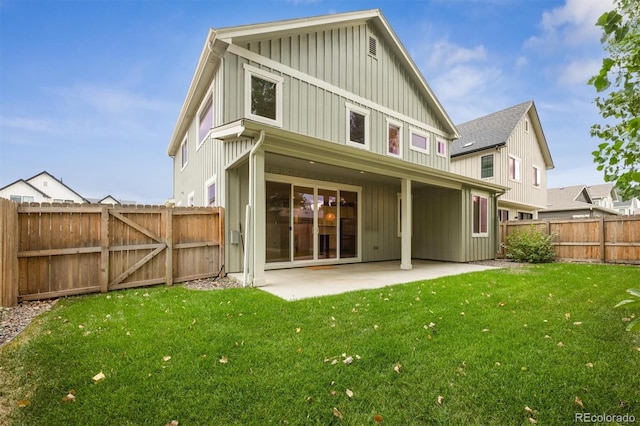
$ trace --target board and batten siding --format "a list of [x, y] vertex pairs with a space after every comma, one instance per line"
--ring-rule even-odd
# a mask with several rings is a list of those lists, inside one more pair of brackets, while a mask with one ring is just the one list
[[[223, 61], [224, 73], [224, 123], [232, 122], [244, 117], [245, 89], [245, 64], [273, 74], [283, 79], [283, 115], [282, 124], [284, 129], [340, 144], [347, 145], [347, 102], [369, 110], [370, 151], [387, 156], [387, 117], [402, 123], [402, 160], [442, 170], [449, 170], [448, 157], [437, 157], [435, 147], [437, 139], [450, 143], [448, 138], [436, 134], [442, 127], [410, 74], [370, 26], [363, 24], [358, 26], [325, 30], [248, 43], [239, 47], [240, 54], [227, 52]], [[418, 128], [429, 135], [429, 154], [410, 150], [410, 127]], [[378, 39], [377, 59], [367, 53], [369, 33]], [[375, 108], [358, 103], [358, 97], [367, 99], [375, 104]]]

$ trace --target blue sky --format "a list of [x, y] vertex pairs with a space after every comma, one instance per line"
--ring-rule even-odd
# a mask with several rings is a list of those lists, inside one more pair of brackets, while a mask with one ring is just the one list
[[535, 101], [556, 168], [549, 172], [549, 187], [603, 183], [602, 175], [594, 169], [591, 153], [600, 141], [590, 138], [589, 127], [600, 120], [593, 100], [596, 91], [585, 82], [598, 71], [604, 52], [599, 40], [601, 33], [594, 23], [604, 11], [612, 9], [612, 0], [419, 0], [409, 1], [285, 0], [235, 1], [158, 0], [132, 1], [0, 0], [0, 187], [46, 170], [87, 198], [101, 198], [109, 194], [119, 199], [158, 204], [172, 196], [172, 163], [165, 150], [194, 71], [208, 29], [341, 12], [380, 8], [454, 122], [459, 124], [531, 99]]

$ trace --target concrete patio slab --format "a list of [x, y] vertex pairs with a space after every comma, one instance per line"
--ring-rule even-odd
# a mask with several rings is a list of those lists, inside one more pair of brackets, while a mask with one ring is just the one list
[[[314, 297], [338, 294], [357, 290], [381, 288], [386, 286], [417, 281], [490, 269], [495, 269], [491, 266], [462, 263], [443, 262], [420, 260], [412, 260], [413, 270], [400, 270], [400, 261], [392, 261], [337, 265], [322, 267], [297, 268], [265, 271], [266, 285], [259, 288], [284, 299], [290, 301]], [[242, 274], [228, 274], [237, 279], [242, 280]]]

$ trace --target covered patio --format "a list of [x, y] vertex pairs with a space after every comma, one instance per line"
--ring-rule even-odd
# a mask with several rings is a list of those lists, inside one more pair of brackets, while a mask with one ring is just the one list
[[[486, 270], [495, 268], [490, 266], [466, 263], [443, 262], [413, 259], [413, 268], [408, 270], [399, 269], [399, 260], [336, 265], [316, 266], [301, 268], [270, 270], [265, 271], [266, 284], [258, 288], [289, 301], [344, 293], [359, 290], [382, 288], [386, 286], [417, 281]], [[232, 278], [242, 281], [242, 274], [229, 274]]]

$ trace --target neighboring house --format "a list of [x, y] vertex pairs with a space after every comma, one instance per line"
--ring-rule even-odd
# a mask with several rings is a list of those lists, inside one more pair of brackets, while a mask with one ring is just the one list
[[498, 199], [499, 214], [501, 221], [523, 219], [538, 219], [538, 210], [546, 208], [547, 202], [547, 170], [555, 168], [533, 100], [520, 104], [456, 126], [462, 137], [453, 142], [451, 148], [451, 171], [488, 182], [510, 187], [509, 191]]
[[59, 203], [89, 203], [89, 201], [76, 192], [57, 178], [45, 171], [44, 171], [28, 179], [20, 179], [0, 189], [0, 197], [9, 199], [16, 202], [36, 202]]
[[265, 269], [400, 259], [400, 269], [410, 269], [412, 257], [462, 262], [494, 258], [497, 246], [496, 198], [508, 188], [496, 184], [454, 174], [449, 171], [449, 152], [451, 141], [459, 136], [452, 122], [379, 9], [210, 30], [167, 149], [173, 159], [174, 205], [219, 206], [225, 207], [225, 271], [244, 272], [245, 284], [265, 285]]
[[539, 219], [556, 218], [589, 218], [600, 217], [619, 214], [616, 210], [611, 209], [597, 205], [594, 201], [593, 197], [587, 186], [583, 185], [572, 186], [559, 188], [552, 188], [547, 190], [547, 208], [538, 212]]
[[613, 183], [607, 183], [603, 184], [590, 186], [588, 188], [589, 193], [594, 204], [598, 206], [603, 207], [607, 209], [614, 210], [614, 203], [620, 201], [616, 191]]
[[622, 215], [633, 215], [640, 214], [640, 201], [636, 197], [626, 201], [618, 201], [614, 202], [614, 209], [618, 211]]

